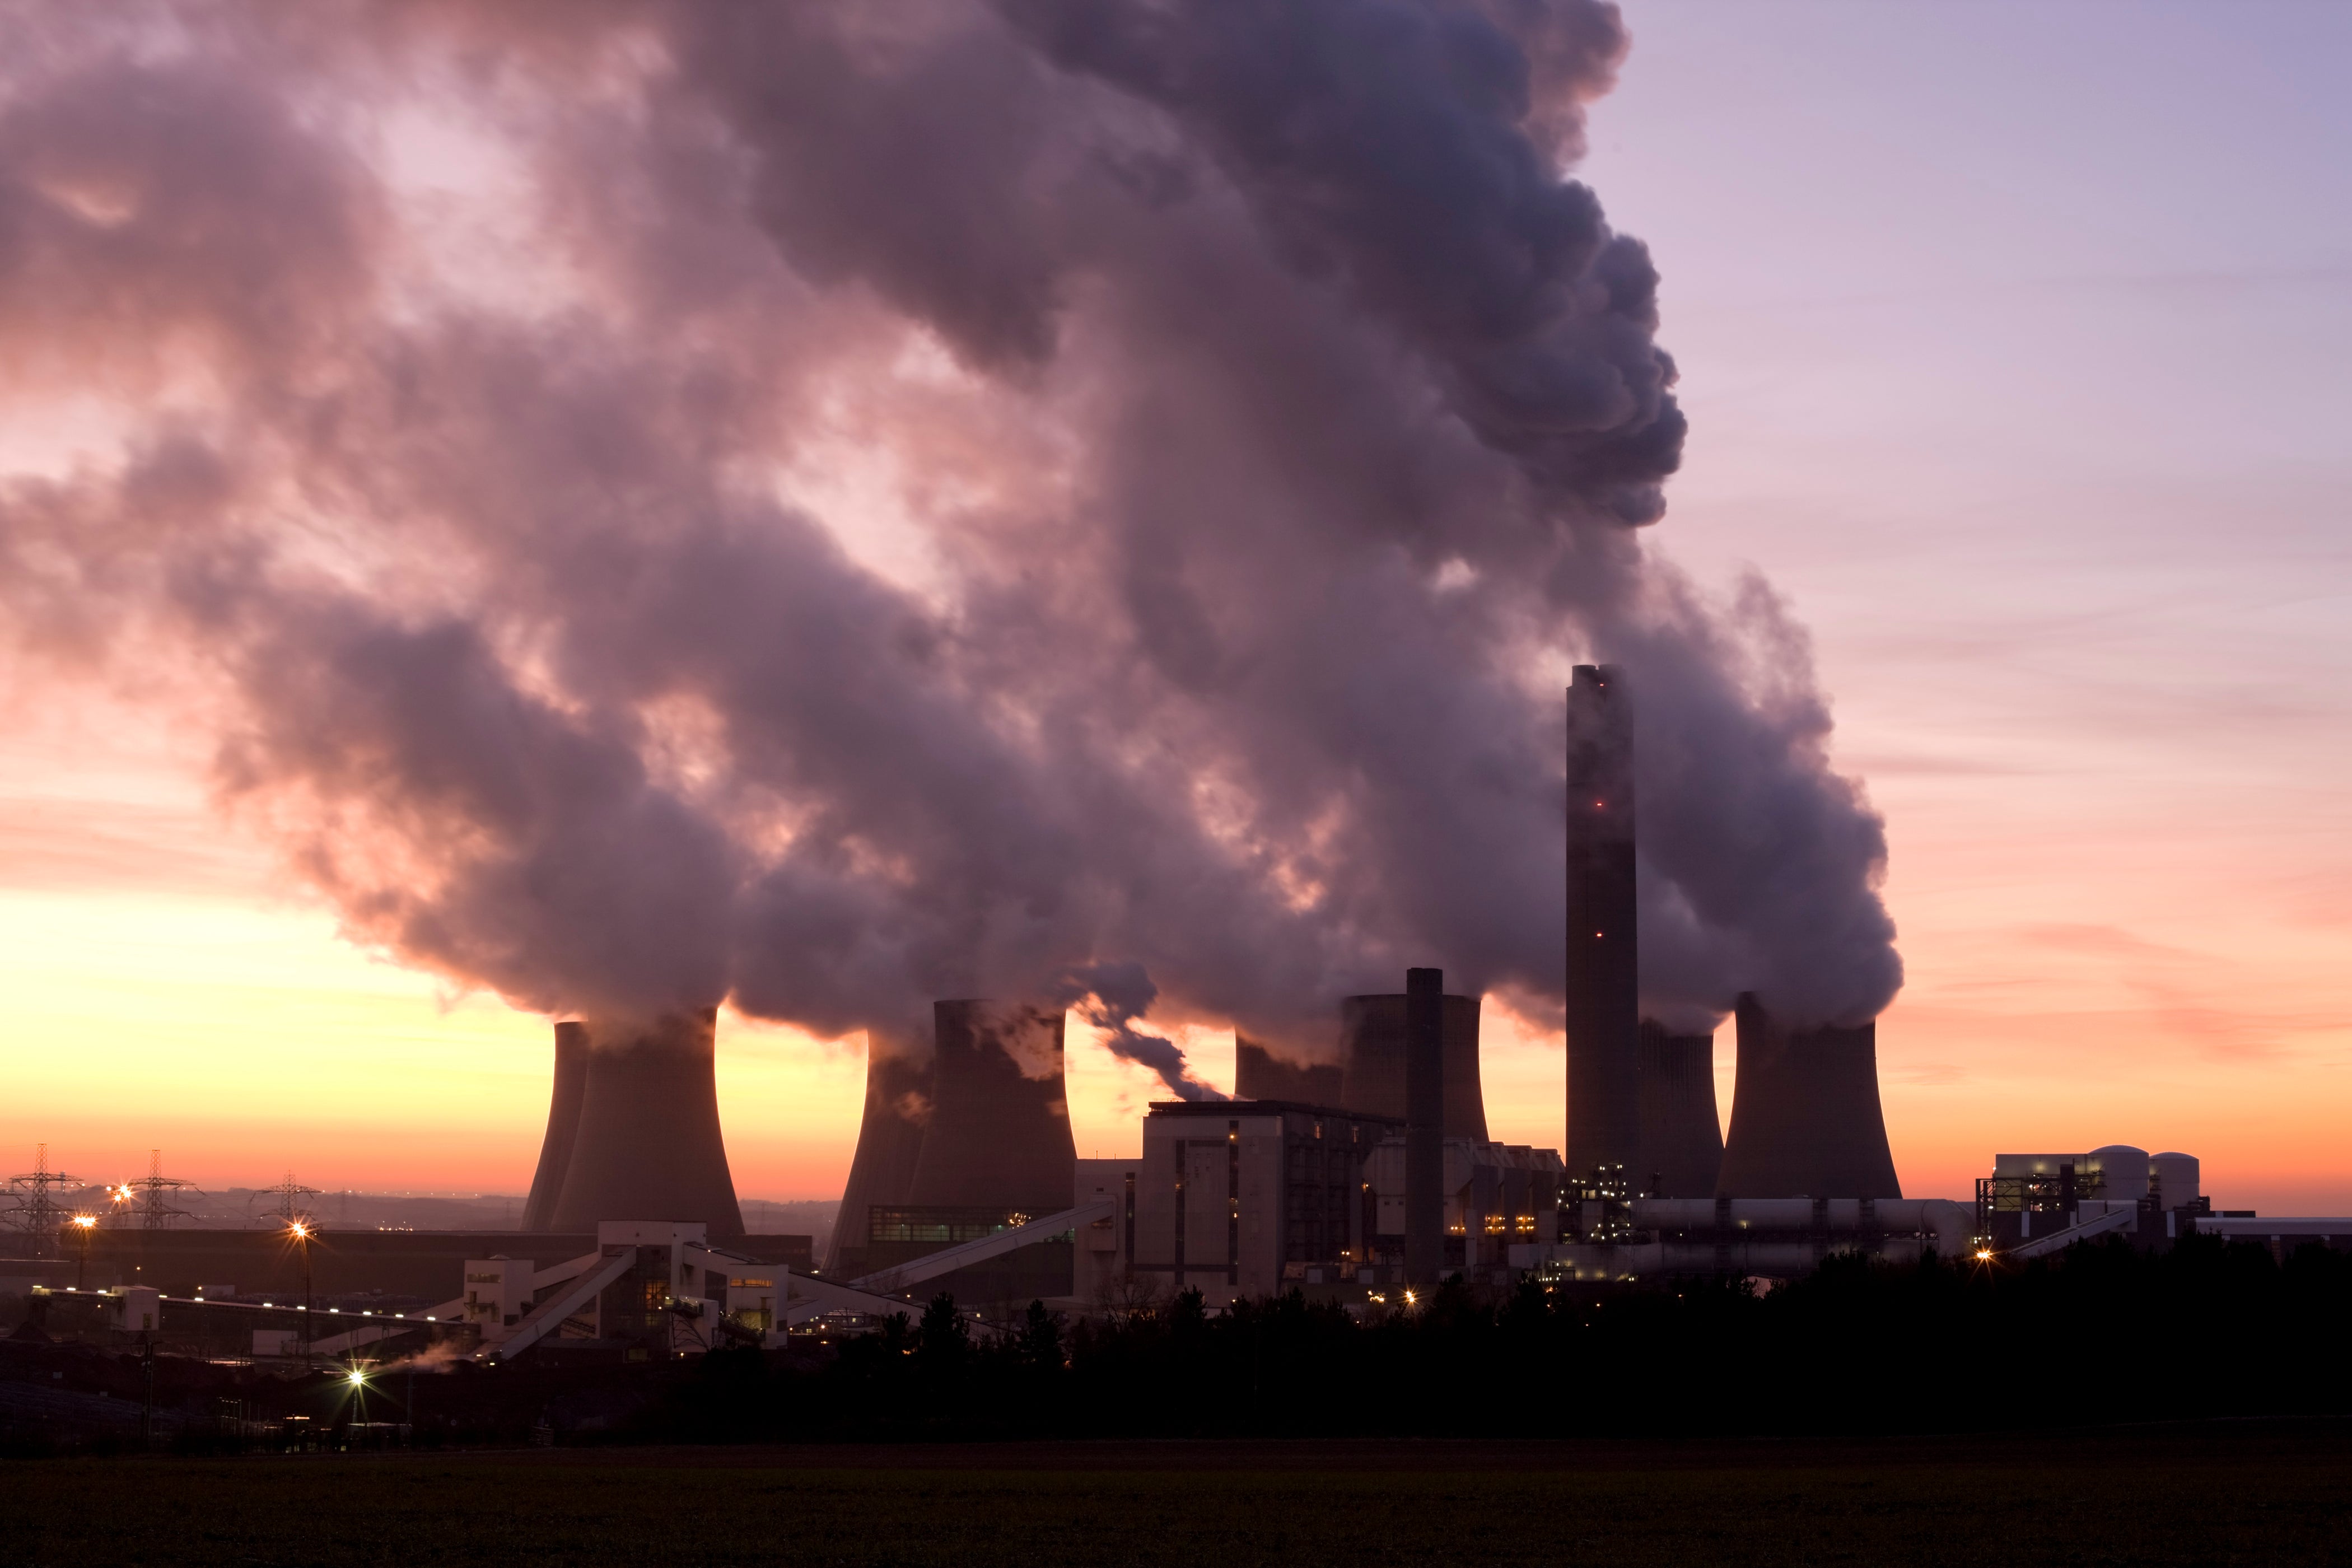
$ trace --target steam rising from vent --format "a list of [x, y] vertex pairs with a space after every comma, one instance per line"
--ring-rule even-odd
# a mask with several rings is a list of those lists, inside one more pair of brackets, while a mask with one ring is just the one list
[[1278, 1048], [1326, 1045], [1334, 1005], [1417, 963], [1554, 1021], [1560, 1006], [1564, 669], [1580, 658], [1620, 665], [1639, 708], [1645, 1009], [1682, 1030], [1753, 990], [1791, 1027], [1868, 1019], [1897, 988], [1879, 820], [1826, 760], [1830, 724], [1801, 633], [1760, 582], [1712, 599], [1644, 543], [1684, 442], [1649, 255], [1560, 174], [1626, 49], [1614, 7], [1579, 0], [1307, 0], [1277, 6], [1100, 0], [857, 5], [330, 3], [268, 10], [156, 0], [1, 24], [0, 258], [5, 413], [87, 407], [90, 435], [0, 489], [0, 628], [15, 662], [150, 689], [217, 735], [221, 795], [340, 909], [352, 939], [549, 1013], [646, 1016], [734, 1004], [831, 1038], [862, 1028], [920, 1038], [935, 996], [1061, 998], [1181, 1093], [1202, 1093], [1158, 1026], [1208, 1020]]

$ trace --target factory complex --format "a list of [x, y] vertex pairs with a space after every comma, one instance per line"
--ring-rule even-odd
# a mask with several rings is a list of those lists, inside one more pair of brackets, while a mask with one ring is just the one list
[[869, 1031], [866, 1095], [856, 1147], [830, 1235], [819, 1253], [807, 1237], [747, 1234], [728, 1164], [715, 1089], [716, 1008], [556, 1023], [550, 1112], [520, 1229], [504, 1233], [321, 1232], [288, 1202], [281, 1231], [183, 1231], [162, 1223], [160, 1168], [145, 1226], [71, 1229], [47, 1184], [26, 1189], [32, 1259], [0, 1263], [0, 1293], [105, 1295], [104, 1327], [262, 1359], [384, 1353], [430, 1340], [472, 1360], [659, 1357], [872, 1329], [944, 1293], [985, 1333], [1037, 1301], [1065, 1314], [1134, 1315], [1197, 1290], [1205, 1309], [1296, 1291], [1361, 1312], [1393, 1307], [1445, 1280], [1501, 1291], [1523, 1282], [1796, 1278], [1834, 1254], [2030, 1258], [2114, 1235], [2153, 1248], [2197, 1230], [2352, 1247], [2352, 1220], [2272, 1221], [2210, 1210], [2193, 1156], [2111, 1145], [2078, 1154], [2000, 1154], [1971, 1198], [1906, 1198], [1900, 1190], [1880, 1103], [1873, 1020], [1785, 1018], [1752, 992], [1730, 996], [1738, 1070], [1727, 1132], [1716, 1100], [1712, 1033], [1680, 1033], [1641, 1009], [1632, 715], [1613, 668], [1581, 665], [1568, 690], [1565, 1150], [1508, 1145], [1489, 1137], [1479, 1058], [1480, 996], [1448, 993], [1436, 968], [1408, 969], [1402, 990], [1339, 998], [1327, 1043], [1311, 1056], [1236, 1033], [1234, 1094], [1152, 1102], [1128, 1159], [1077, 1159], [1064, 1083], [1065, 1011], [1019, 999], [937, 999], [927, 1039]]

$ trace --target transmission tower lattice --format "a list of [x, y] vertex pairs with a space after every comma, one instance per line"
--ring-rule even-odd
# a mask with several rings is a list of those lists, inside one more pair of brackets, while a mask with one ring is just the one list
[[8, 1178], [7, 1190], [13, 1205], [9, 1223], [26, 1233], [33, 1258], [45, 1258], [54, 1255], [68, 1208], [58, 1201], [58, 1194], [79, 1190], [83, 1184], [79, 1179], [63, 1172], [49, 1172], [47, 1163], [47, 1143], [37, 1144], [35, 1171]]
[[148, 1230], [163, 1229], [173, 1220], [189, 1216], [191, 1212], [173, 1205], [170, 1199], [183, 1190], [204, 1195], [191, 1182], [163, 1176], [160, 1149], [151, 1150], [150, 1172], [145, 1177], [127, 1180], [108, 1189], [116, 1225], [128, 1227], [135, 1215], [138, 1227]]
[[299, 1184], [290, 1171], [278, 1186], [256, 1193], [257, 1198], [264, 1192], [278, 1200], [273, 1215], [290, 1226], [297, 1222], [310, 1222], [312, 1217], [308, 1210], [300, 1206], [300, 1200], [306, 1197], [318, 1195], [320, 1190]]

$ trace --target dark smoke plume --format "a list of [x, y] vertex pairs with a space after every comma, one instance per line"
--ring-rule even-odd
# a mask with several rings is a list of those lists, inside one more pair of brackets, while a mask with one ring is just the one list
[[933, 996], [1063, 999], [1181, 1093], [1200, 1092], [1156, 1023], [1210, 1020], [1313, 1054], [1342, 994], [1388, 989], [1409, 963], [1545, 1017], [1559, 1001], [1566, 667], [1594, 656], [1623, 666], [1639, 708], [1647, 1005], [1683, 1027], [1752, 989], [1791, 1024], [1867, 1018], [1897, 989], [1879, 819], [1825, 758], [1829, 722], [1802, 637], [1760, 583], [1718, 604], [1644, 545], [1684, 444], [1650, 258], [1562, 169], [1626, 48], [1614, 8], [1585, 0], [1026, 0], [867, 4], [156, 2], [8, 12], [0, 34], [0, 400], [88, 416], [0, 489], [0, 614], [23, 668], [127, 684], [168, 660], [171, 697], [217, 731], [224, 800], [275, 835], [360, 941], [543, 1011], [654, 1013], [720, 1001], [833, 1037], [864, 1027], [921, 1039]]
[[1059, 999], [1064, 1005], [1076, 1005], [1084, 1019], [1105, 1033], [1105, 1045], [1114, 1055], [1149, 1068], [1180, 1098], [1193, 1100], [1224, 1100], [1228, 1097], [1190, 1077], [1182, 1051], [1171, 1041], [1136, 1026], [1158, 998], [1158, 991], [1142, 964], [1130, 961], [1092, 965], [1067, 975]]

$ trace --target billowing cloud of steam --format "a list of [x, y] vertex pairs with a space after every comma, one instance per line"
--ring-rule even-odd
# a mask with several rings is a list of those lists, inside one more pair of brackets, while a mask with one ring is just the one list
[[1138, 1021], [1213, 1020], [1312, 1052], [1337, 998], [1425, 962], [1542, 1016], [1561, 984], [1563, 682], [1576, 658], [1620, 662], [1639, 705], [1648, 1002], [1677, 1017], [1715, 1013], [1747, 987], [1796, 1019], [1867, 1016], [1897, 988], [1878, 820], [1823, 757], [1829, 723], [1801, 639], [1761, 585], [1717, 605], [1643, 545], [1683, 444], [1649, 258], [1561, 169], [1625, 47], [1613, 8], [1587, 0], [1010, 1], [510, 4], [336, 0], [299, 7], [160, 3], [11, 12], [0, 86], [0, 398], [71, 427], [72, 456], [19, 462], [0, 498], [0, 617], [24, 667], [133, 683], [165, 661], [219, 742], [225, 798], [274, 833], [359, 939], [539, 1009], [655, 1010], [720, 1000], [830, 1036], [866, 1026], [918, 1037], [935, 995], [1063, 997], [1181, 1089], [1181, 1053]]

